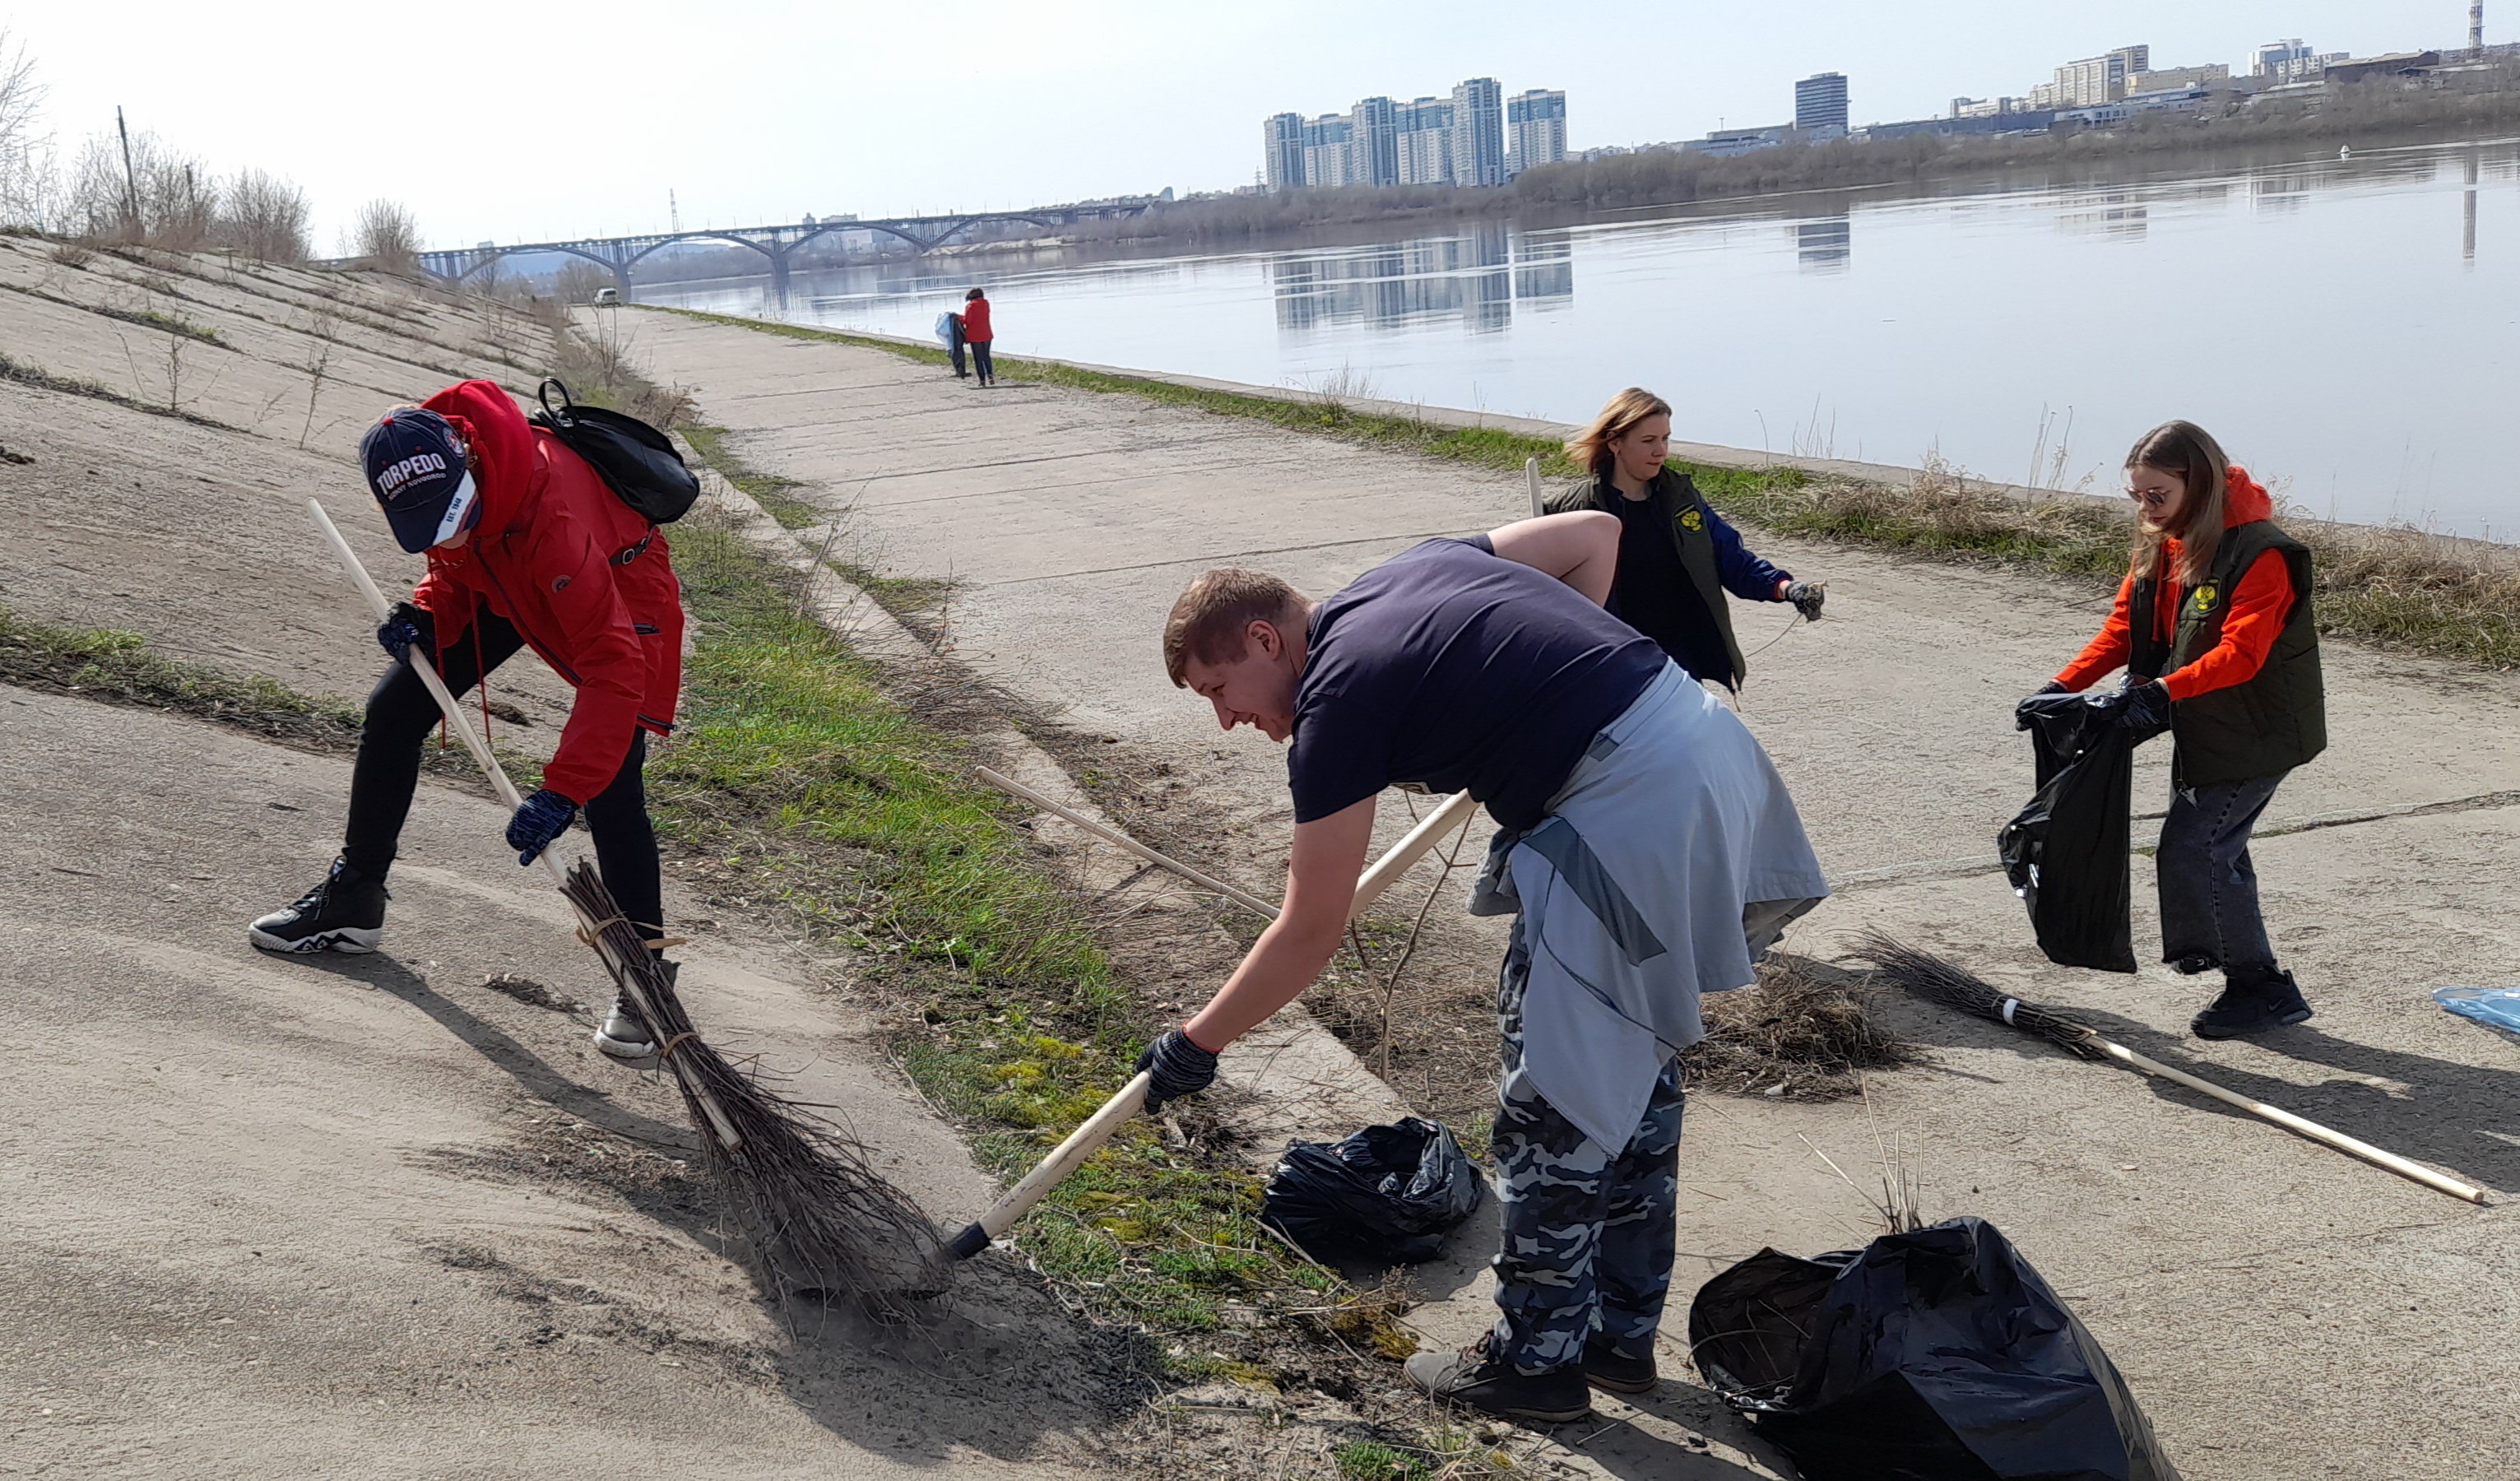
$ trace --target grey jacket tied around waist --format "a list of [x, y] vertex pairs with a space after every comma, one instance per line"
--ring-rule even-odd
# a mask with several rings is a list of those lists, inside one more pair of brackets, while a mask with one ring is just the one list
[[1736, 716], [1674, 663], [1596, 740], [1539, 824], [1525, 832], [1500, 831], [1472, 892], [1470, 913], [1487, 916], [1520, 913], [1531, 963], [1523, 1008], [1526, 1068], [1539, 1092], [1591, 1139], [1610, 1148], [1622, 1147], [1639, 1125], [1663, 1063], [1703, 1036], [1699, 997], [1752, 984], [1755, 959], [1785, 924], [1828, 893], [1788, 791], [1769, 757]]

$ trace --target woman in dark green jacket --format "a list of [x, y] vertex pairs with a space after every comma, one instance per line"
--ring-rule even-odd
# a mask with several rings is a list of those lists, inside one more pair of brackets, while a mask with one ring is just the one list
[[1566, 444], [1570, 454], [1592, 476], [1547, 503], [1548, 514], [1595, 510], [1619, 516], [1623, 527], [1617, 575], [1609, 609], [1650, 639], [1699, 682], [1737, 690], [1747, 668], [1731, 623], [1725, 592], [1748, 601], [1790, 602], [1807, 620], [1821, 616], [1823, 588], [1803, 582], [1747, 550], [1737, 533], [1707, 505], [1688, 476], [1667, 469], [1672, 408], [1658, 396], [1633, 386], [1616, 394], [1584, 431]]

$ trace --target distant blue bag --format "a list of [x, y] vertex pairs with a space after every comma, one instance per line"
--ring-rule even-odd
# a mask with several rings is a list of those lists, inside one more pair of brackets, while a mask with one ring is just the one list
[[940, 341], [951, 347], [955, 341], [954, 315], [950, 311], [939, 316], [934, 328], [934, 333]]
[[2520, 988], [2445, 987], [2435, 990], [2432, 995], [2437, 1004], [2452, 1012], [2520, 1036]]

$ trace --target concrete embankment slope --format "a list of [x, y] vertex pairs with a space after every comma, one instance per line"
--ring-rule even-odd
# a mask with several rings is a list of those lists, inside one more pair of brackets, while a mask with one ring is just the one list
[[[505, 811], [474, 791], [425, 781], [403, 844], [384, 950], [369, 958], [270, 959], [246, 945], [244, 924], [319, 878], [338, 840], [348, 758], [282, 748], [193, 719], [0, 685], [0, 912], [8, 954], [0, 1042], [0, 1475], [281, 1476], [1077, 1476], [1098, 1468], [1077, 1436], [1111, 1422], [1099, 1339], [1036, 1285], [990, 1265], [927, 1332], [881, 1338], [816, 1312], [769, 1308], [732, 1255], [671, 1088], [597, 1055], [586, 1035], [608, 991], [556, 898], [500, 842]], [[351, 700], [382, 671], [368, 620], [306, 521], [302, 500], [322, 494], [381, 579], [409, 581], [420, 567], [388, 539], [346, 452], [378, 411], [468, 375], [521, 381], [552, 353], [493, 311], [381, 282], [172, 257], [62, 259], [41, 243], [0, 237], [0, 604], [51, 625], [126, 627], [207, 666]], [[788, 950], [759, 920], [668, 884], [669, 920], [694, 933], [682, 988], [711, 1037], [852, 1122], [894, 1177], [943, 1218], [968, 1217], [995, 1193], [958, 1140], [887, 1066], [876, 1022], [849, 998], [850, 964]], [[546, 746], [566, 690], [524, 659], [499, 685], [531, 725], [501, 722], [503, 742]]]
[[[1954, 956], [2016, 993], [2081, 1008], [2136, 1048], [2499, 1189], [2520, 1188], [2520, 1051], [2430, 1005], [2430, 985], [2520, 980], [2520, 924], [2511, 906], [2520, 813], [2520, 685], [2511, 678], [2337, 645], [2328, 653], [2333, 749], [2285, 785], [2256, 855], [2274, 937], [2320, 1010], [2314, 1021], [2258, 1043], [2204, 1046], [2182, 1036], [2196, 984], [2058, 970], [2038, 958], [2018, 904], [1985, 862], [1996, 830], [2029, 791], [2029, 761], [2008, 711], [2091, 634], [2105, 606], [2089, 593], [1993, 570], [1909, 562], [1845, 549], [1763, 539], [1763, 554], [1830, 587], [1829, 621], [1787, 631], [1781, 608], [1736, 609], [1754, 667], [1741, 709], [1784, 772], [1840, 893], [1787, 943], [1822, 957], [1872, 924]], [[1860, 1240], [1866, 1205], [1811, 1156], [1805, 1138], [1864, 1181], [1895, 1134], [1934, 1214], [1979, 1212], [2012, 1234], [2083, 1314], [2129, 1374], [2189, 1476], [2503, 1476], [2508, 1433], [2498, 1399], [2520, 1375], [2506, 1333], [2520, 1302], [2504, 1210], [2467, 1208], [2172, 1090], [2060, 1058], [1979, 1024], [1899, 1010], [1898, 1026], [1935, 1050], [1932, 1065], [1876, 1078], [1866, 1108], [1699, 1095], [1685, 1147], [1681, 1287], [1765, 1244], [1805, 1252]], [[890, 575], [952, 579], [947, 627], [956, 652], [1075, 731], [1119, 741], [1109, 754], [1169, 770], [1170, 810], [1142, 820], [1207, 842], [1201, 857], [1265, 891], [1282, 867], [1287, 821], [1281, 752], [1252, 735], [1219, 736], [1207, 708], [1163, 680], [1154, 635], [1183, 581], [1210, 564], [1261, 565], [1320, 594], [1418, 539], [1504, 523], [1525, 510], [1520, 480], [1130, 398], [1010, 383], [986, 392], [884, 352], [635, 312], [622, 318], [656, 376], [690, 385], [756, 468], [803, 481], [792, 493], [854, 515], [859, 560]], [[1404, 999], [1409, 1033], [1479, 1036], [1477, 968]], [[1432, 1337], [1459, 1339], [1481, 1323], [1477, 1283], [1463, 1271], [1419, 1319]], [[2138, 783], [2147, 808], [2165, 798], [2166, 746], [2149, 747]], [[2138, 940], [2156, 940], [2144, 863], [2138, 859]], [[1475, 946], [1480, 927], [1438, 906], [1438, 928]]]

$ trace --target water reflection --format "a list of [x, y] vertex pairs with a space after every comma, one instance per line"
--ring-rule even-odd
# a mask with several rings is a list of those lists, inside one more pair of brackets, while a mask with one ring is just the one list
[[2057, 223], [2068, 235], [2094, 236], [2139, 242], [2148, 235], [2150, 205], [2126, 189], [2093, 192], [2069, 192], [2060, 196]]
[[2480, 159], [2472, 151], [2464, 159], [2464, 182], [2462, 239], [2462, 261], [2470, 270], [2475, 266], [2476, 252], [2478, 194]]
[[1503, 225], [1483, 223], [1459, 233], [1416, 238], [1367, 248], [1320, 248], [1267, 253], [1264, 257], [1279, 329], [1298, 335], [1350, 324], [1384, 330], [1459, 320], [1477, 333], [1498, 333], [1509, 328], [1516, 300], [1539, 305], [1573, 294], [1572, 243], [1564, 233], [1522, 234]]
[[1806, 272], [1832, 273], [1848, 271], [1851, 263], [1852, 225], [1850, 213], [1840, 212], [1829, 216], [1794, 223], [1799, 265]]

